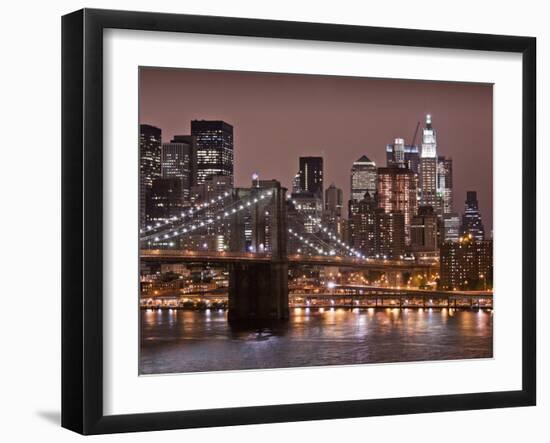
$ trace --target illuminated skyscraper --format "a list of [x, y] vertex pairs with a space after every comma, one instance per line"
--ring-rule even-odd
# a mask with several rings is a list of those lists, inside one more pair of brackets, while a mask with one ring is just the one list
[[351, 194], [350, 196], [351, 200], [362, 200], [367, 191], [373, 197], [376, 192], [377, 169], [375, 162], [371, 161], [366, 155], [364, 155], [354, 162], [351, 169]]
[[229, 176], [233, 181], [234, 173], [234, 157], [233, 134], [233, 127], [229, 124], [223, 121], [215, 121], [195, 120], [191, 122], [191, 134], [196, 138], [197, 163], [196, 184], [200, 185], [209, 177], [214, 175], [223, 176]]
[[395, 165], [390, 167], [378, 168], [378, 177], [377, 181], [378, 185], [378, 207], [382, 209], [387, 213], [396, 212], [402, 212], [404, 219], [406, 244], [410, 244], [410, 226], [412, 218], [417, 213], [417, 200], [416, 175], [406, 167], [399, 167]]
[[338, 188], [332, 183], [325, 191], [325, 207], [323, 215], [323, 224], [328, 227], [331, 231], [336, 233], [341, 236], [343, 233], [342, 214], [343, 202], [343, 193], [342, 189]]
[[467, 197], [465, 203], [465, 210], [462, 219], [462, 226], [461, 231], [463, 235], [471, 234], [476, 241], [480, 241], [484, 240], [484, 228], [478, 205], [477, 195], [476, 191], [467, 191]]
[[377, 253], [375, 236], [377, 231], [376, 222], [377, 206], [374, 197], [367, 192], [362, 200], [350, 200], [350, 214], [348, 224], [348, 241], [351, 246], [362, 254], [368, 257], [374, 256]]
[[195, 140], [193, 136], [184, 136], [180, 135], [175, 137], [171, 142], [162, 144], [161, 159], [161, 172], [162, 178], [180, 178], [183, 189], [183, 195], [186, 202], [190, 201], [190, 188], [194, 185], [193, 181], [196, 176], [196, 157]]
[[442, 156], [438, 156], [437, 173], [437, 193], [438, 199], [437, 212], [439, 216], [453, 212], [453, 176], [452, 159]]
[[424, 206], [431, 206], [437, 209], [437, 150], [436, 131], [432, 128], [431, 114], [426, 115], [426, 124], [422, 132], [422, 149], [419, 168], [420, 182], [420, 204]]
[[405, 220], [403, 212], [399, 211], [384, 212], [380, 207], [376, 212], [375, 225], [375, 250], [378, 257], [397, 260], [402, 258], [405, 252]]
[[[404, 160], [405, 164], [410, 170], [416, 174], [418, 174], [419, 168], [420, 156], [418, 146], [412, 145], [404, 145]], [[386, 162], [387, 166], [392, 166], [396, 163], [394, 152], [394, 144], [387, 144], [386, 147]]]
[[448, 242], [446, 241], [458, 242], [460, 235], [460, 218], [458, 214], [454, 213], [448, 213], [443, 215], [442, 222], [442, 229], [441, 242]]
[[140, 214], [140, 226], [143, 227], [147, 218], [147, 199], [153, 185], [153, 181], [161, 176], [161, 129], [147, 124], [140, 124], [139, 156], [140, 172], [139, 178], [140, 182], [139, 208]]
[[300, 188], [301, 192], [311, 193], [323, 199], [323, 157], [299, 157], [299, 166]]

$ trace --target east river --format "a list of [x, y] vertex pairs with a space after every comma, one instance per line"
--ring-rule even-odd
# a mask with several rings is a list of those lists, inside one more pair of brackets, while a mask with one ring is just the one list
[[189, 310], [146, 309], [141, 311], [140, 374], [157, 374], [246, 369], [276, 368], [455, 359], [491, 358], [493, 350], [493, 313], [489, 310], [415, 309], [318, 309], [299, 308], [291, 310], [290, 321], [267, 328], [236, 328], [227, 323], [227, 312], [222, 310], [193, 311]]

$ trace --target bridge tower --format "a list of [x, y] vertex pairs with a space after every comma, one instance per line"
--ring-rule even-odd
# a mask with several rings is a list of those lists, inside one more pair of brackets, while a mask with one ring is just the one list
[[[256, 253], [261, 256], [265, 255], [269, 257], [269, 261], [258, 263], [244, 261], [229, 265], [229, 306], [228, 315], [229, 321], [268, 321], [287, 320], [289, 315], [288, 298], [287, 218], [286, 213], [286, 190], [275, 180], [268, 181], [256, 181], [250, 196], [254, 198], [269, 191], [269, 196], [258, 202], [253, 209], [249, 222], [251, 226], [251, 238], [248, 252]], [[235, 231], [243, 231], [244, 226], [237, 221], [237, 225], [233, 227], [234, 248], [244, 243], [237, 238], [243, 235]]]

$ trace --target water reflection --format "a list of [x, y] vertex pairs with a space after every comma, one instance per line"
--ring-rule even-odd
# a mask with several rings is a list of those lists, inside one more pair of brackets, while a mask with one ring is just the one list
[[492, 311], [468, 311], [440, 309], [344, 309], [340, 308], [320, 309], [291, 309], [290, 321], [260, 327], [250, 324], [228, 324], [226, 311], [215, 310], [201, 311], [147, 309], [141, 312], [141, 334], [140, 373], [145, 374], [243, 369], [338, 365], [406, 361], [492, 357]]

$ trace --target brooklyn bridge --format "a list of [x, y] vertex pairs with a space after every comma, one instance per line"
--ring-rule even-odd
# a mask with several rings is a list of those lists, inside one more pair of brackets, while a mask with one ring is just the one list
[[[155, 265], [166, 263], [185, 263], [191, 265], [216, 265], [226, 267], [229, 276], [228, 293], [228, 320], [283, 320], [289, 317], [289, 269], [304, 266], [314, 266], [384, 273], [387, 282], [398, 285], [405, 280], [404, 276], [417, 274], [430, 275], [439, 271], [438, 261], [423, 261], [367, 256], [346, 243], [339, 235], [319, 220], [293, 210], [286, 197], [286, 190], [276, 180], [260, 182], [251, 188], [236, 188], [185, 211], [170, 220], [144, 227], [140, 232], [140, 259], [142, 264]], [[189, 247], [185, 240], [194, 236], [214, 236], [220, 231], [227, 239], [227, 246], [219, 249], [197, 246]]]

